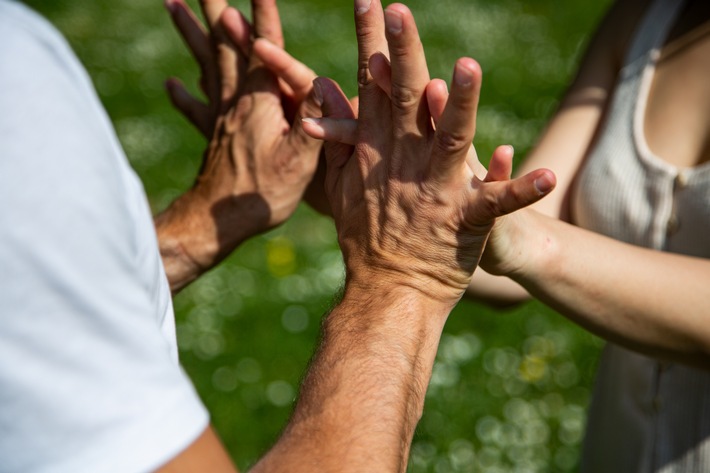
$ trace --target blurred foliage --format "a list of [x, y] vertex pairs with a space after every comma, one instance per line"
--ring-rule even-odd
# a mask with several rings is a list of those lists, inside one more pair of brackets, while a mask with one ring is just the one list
[[[444, 332], [422, 420], [412, 447], [410, 472], [566, 472], [575, 470], [600, 341], [535, 301], [505, 313], [464, 300], [454, 311]], [[211, 412], [215, 425], [241, 469], [249, 466], [271, 445], [287, 419], [301, 378], [318, 338], [320, 316], [328, 310], [342, 280], [342, 265], [332, 222], [304, 207], [285, 225], [242, 246], [231, 258], [180, 294], [175, 301], [182, 362]], [[502, 0], [412, 0], [409, 4], [417, 19], [432, 76], [448, 78], [456, 58], [467, 54], [482, 63], [484, 81], [476, 142], [480, 157], [489, 156], [496, 144], [513, 143], [519, 159], [529, 150], [573, 74], [586, 40], [610, 1], [581, 0], [577, 2]], [[197, 70], [159, 1], [133, 0], [32, 0], [26, 2], [49, 18], [66, 36], [91, 75], [130, 160], [142, 178], [154, 211], [158, 211], [191, 185], [200, 162], [204, 139], [169, 107], [162, 81], [174, 74], [190, 85], [197, 83]], [[355, 46], [351, 2], [296, 0], [280, 4], [288, 50], [319, 73], [338, 80], [349, 95], [355, 94]], [[234, 4], [248, 12], [248, 1]]]

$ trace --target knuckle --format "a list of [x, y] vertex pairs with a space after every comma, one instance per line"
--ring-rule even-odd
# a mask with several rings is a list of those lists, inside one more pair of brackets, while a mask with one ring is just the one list
[[407, 110], [418, 106], [422, 93], [419, 91], [412, 88], [393, 83], [391, 89], [391, 99], [394, 106], [400, 109]]
[[483, 220], [491, 220], [499, 216], [503, 215], [501, 203], [498, 194], [494, 192], [484, 192], [481, 197], [481, 206], [482, 210], [481, 215], [486, 218]]
[[471, 139], [463, 133], [442, 129], [444, 128], [439, 128], [436, 133], [436, 138], [435, 143], [437, 150], [444, 154], [448, 154], [460, 152], [468, 149], [471, 145]]
[[359, 88], [360, 89], [368, 88], [373, 81], [370, 73], [369, 68], [367, 61], [361, 61], [359, 64], [357, 74], [357, 80]]

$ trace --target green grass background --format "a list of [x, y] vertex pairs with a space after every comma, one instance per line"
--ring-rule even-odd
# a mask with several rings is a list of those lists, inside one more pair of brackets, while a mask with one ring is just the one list
[[[446, 326], [426, 402], [425, 413], [415, 435], [409, 471], [414, 472], [575, 472], [600, 341], [534, 301], [512, 310], [498, 311], [470, 301], [461, 301]], [[182, 362], [212, 414], [213, 422], [240, 468], [247, 468], [273, 443], [288, 418], [300, 379], [316, 344], [320, 321], [342, 281], [342, 263], [331, 221], [302, 206], [287, 224], [242, 246], [233, 256], [175, 298]], [[610, 1], [499, 0], [414, 0], [408, 3], [417, 19], [432, 75], [448, 79], [455, 59], [466, 54], [482, 63], [484, 80], [476, 141], [479, 156], [488, 156], [497, 144], [513, 143], [519, 159], [523, 158], [556, 106], [575, 69], [588, 38]], [[196, 85], [197, 69], [171, 25], [159, 0], [33, 0], [26, 2], [49, 18], [66, 36], [93, 79], [131, 163], [142, 178], [154, 212], [160, 210], [193, 183], [205, 143], [198, 133], [170, 107], [162, 83], [171, 74]], [[279, 2], [289, 51], [319, 73], [337, 79], [349, 95], [354, 94], [356, 52], [351, 1], [296, 0]], [[248, 1], [231, 3], [248, 12]]]

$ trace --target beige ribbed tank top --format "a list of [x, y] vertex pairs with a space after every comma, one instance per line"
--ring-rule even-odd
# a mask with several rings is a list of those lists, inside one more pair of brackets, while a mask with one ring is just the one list
[[[660, 49], [684, 2], [679, 0], [654, 0], [640, 23], [621, 71], [608, 114], [598, 141], [580, 172], [572, 196], [572, 215], [577, 225], [635, 245], [710, 259], [710, 163], [691, 168], [677, 168], [650, 151], [644, 135], [645, 108]], [[662, 363], [608, 343], [603, 352], [589, 416], [581, 472], [622, 473], [661, 472], [665, 473], [710, 472], [710, 373], [675, 364]]]

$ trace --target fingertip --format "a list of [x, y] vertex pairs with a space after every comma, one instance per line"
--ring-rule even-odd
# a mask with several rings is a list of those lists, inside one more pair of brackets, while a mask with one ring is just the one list
[[505, 145], [501, 145], [497, 147], [494, 153], [497, 157], [508, 160], [512, 159], [514, 155], [514, 149], [512, 145], [507, 144]]
[[355, 10], [357, 15], [362, 15], [368, 12], [371, 6], [371, 4], [372, 0], [355, 0]]
[[445, 80], [439, 79], [432, 79], [426, 88], [426, 94], [430, 105], [434, 102], [440, 105], [442, 113], [449, 94], [448, 86]]
[[403, 16], [401, 12], [391, 6], [386, 8], [384, 13], [385, 19], [385, 25], [389, 34], [394, 35], [398, 35], [402, 32], [403, 26]]
[[471, 58], [464, 57], [459, 59], [456, 63], [454, 70], [454, 82], [458, 85], [464, 87], [469, 87], [476, 83], [480, 82], [482, 75], [481, 67], [478, 62]]
[[165, 0], [164, 3], [165, 8], [172, 14], [175, 14], [177, 11], [178, 5], [176, 0]]
[[430, 83], [427, 88], [432, 88], [436, 91], [445, 92], [443, 93], [448, 93], [448, 87], [447, 82], [443, 80], [438, 78], [435, 78], [430, 81]]
[[255, 38], [254, 42], [253, 43], [253, 47], [256, 51], [256, 49], [270, 50], [276, 48], [277, 48], [277, 46], [267, 39], [262, 37], [258, 38]]
[[248, 36], [248, 24], [241, 13], [235, 8], [231, 6], [226, 6], [219, 17], [219, 22], [224, 29], [228, 32], [234, 42], [240, 44], [247, 40], [246, 36]]
[[221, 15], [221, 19], [223, 23], [230, 21], [234, 21], [234, 20], [239, 18], [239, 13], [234, 7], [228, 6], [226, 7], [225, 7]]
[[538, 195], [543, 196], [551, 192], [555, 188], [556, 184], [556, 177], [554, 173], [549, 170], [545, 169], [534, 179], [534, 185]]
[[301, 119], [301, 124], [304, 131], [307, 135], [313, 138], [323, 140], [325, 136], [325, 131], [321, 125], [319, 119], [317, 118], [306, 117]]
[[174, 77], [170, 77], [164, 81], [164, 86], [170, 98], [174, 101], [176, 93], [182, 88], [182, 82], [178, 79]]

